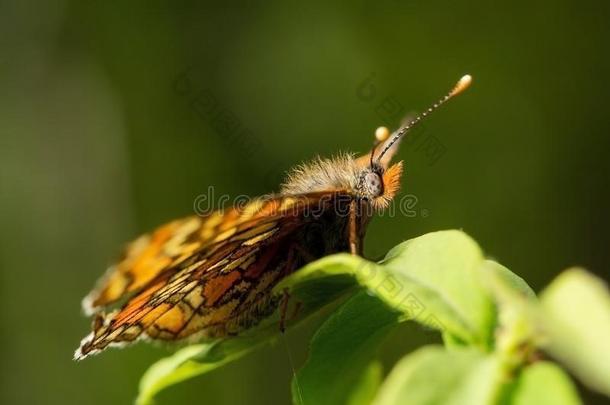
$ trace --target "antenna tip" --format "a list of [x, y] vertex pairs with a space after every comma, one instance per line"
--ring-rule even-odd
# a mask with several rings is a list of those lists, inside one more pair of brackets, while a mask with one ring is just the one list
[[375, 134], [375, 138], [376, 138], [378, 142], [384, 142], [389, 138], [390, 134], [390, 132], [388, 128], [384, 126], [381, 126], [376, 129]]
[[449, 94], [451, 97], [459, 94], [465, 90], [469, 87], [472, 81], [472, 76], [467, 74], [462, 77], [457, 83], [453, 89]]

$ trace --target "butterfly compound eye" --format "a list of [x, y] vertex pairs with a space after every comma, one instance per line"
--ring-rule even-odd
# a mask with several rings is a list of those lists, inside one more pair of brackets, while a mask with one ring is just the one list
[[366, 194], [372, 197], [377, 197], [383, 194], [383, 183], [380, 175], [374, 172], [367, 172], [364, 177], [364, 186]]

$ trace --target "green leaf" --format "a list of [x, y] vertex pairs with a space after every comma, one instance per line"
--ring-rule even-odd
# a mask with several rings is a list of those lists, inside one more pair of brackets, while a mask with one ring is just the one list
[[[304, 404], [338, 404], [347, 402], [366, 368], [371, 362], [380, 344], [392, 327], [398, 325], [398, 316], [378, 299], [369, 295], [365, 291], [361, 291], [346, 302], [324, 322], [312, 339], [309, 357], [293, 382], [293, 402]], [[359, 393], [352, 401], [362, 401]]]
[[497, 358], [491, 355], [486, 355], [475, 349], [462, 349], [449, 351], [441, 346], [427, 346], [416, 351], [400, 360], [386, 379], [373, 403], [375, 405], [448, 405], [479, 405], [496, 403], [504, 384], [500, 362]]
[[135, 404], [142, 405], [151, 404], [155, 395], [165, 388], [190, 378], [206, 373], [242, 356], [260, 344], [259, 340], [237, 338], [229, 340], [193, 345], [183, 348], [172, 355], [153, 364], [145, 373], [140, 380], [138, 397]]
[[491, 338], [493, 330], [494, 315], [493, 304], [483, 284], [480, 272], [480, 268], [484, 261], [482, 251], [473, 239], [461, 231], [451, 230], [430, 233], [403, 243], [392, 249], [381, 264], [389, 269], [398, 280], [409, 280], [421, 287], [422, 295], [418, 297], [429, 311], [432, 325], [446, 314], [461, 321], [467, 329], [468, 334], [457, 334], [458, 337], [475, 344], [486, 345]]
[[483, 266], [486, 279], [492, 289], [503, 289], [503, 291], [495, 291], [498, 293], [503, 294], [505, 298], [509, 292], [520, 296], [530, 300], [536, 300], [536, 294], [524, 280], [508, 269], [495, 261], [490, 260], [486, 260]]
[[383, 371], [381, 363], [377, 361], [373, 361], [364, 371], [351, 394], [347, 402], [347, 405], [369, 405], [375, 397], [378, 390], [382, 382], [383, 376]]
[[602, 280], [581, 269], [571, 269], [564, 272], [545, 289], [541, 295], [542, 313], [539, 319], [549, 337], [545, 348], [552, 356], [560, 361], [567, 367], [589, 387], [610, 396], [610, 295], [607, 287]]
[[327, 257], [310, 264], [281, 282], [278, 288], [285, 288], [306, 281], [341, 275], [352, 275], [356, 281], [382, 300], [389, 306], [400, 312], [403, 320], [412, 319], [428, 326], [453, 335], [459, 340], [486, 348], [490, 348], [494, 323], [494, 307], [481, 278], [481, 267], [484, 262], [482, 252], [474, 241], [461, 231], [442, 231], [427, 234], [403, 243], [392, 249], [379, 265], [354, 256], [342, 254]]
[[572, 382], [563, 370], [554, 364], [549, 362], [539, 362], [525, 368], [518, 378], [511, 391], [509, 398], [509, 404], [514, 405], [578, 405], [582, 403]]
[[496, 303], [496, 326], [494, 343], [496, 354], [502, 358], [507, 370], [517, 370], [524, 364], [536, 349], [539, 338], [539, 331], [535, 316], [538, 303], [535, 294], [527, 284], [519, 277], [501, 265], [488, 259], [483, 265], [482, 270], [486, 284], [493, 296]]

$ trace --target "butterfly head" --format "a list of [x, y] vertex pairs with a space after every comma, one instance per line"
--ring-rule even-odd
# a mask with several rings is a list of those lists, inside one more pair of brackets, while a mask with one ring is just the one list
[[359, 196], [366, 201], [370, 201], [373, 207], [382, 209], [387, 207], [398, 191], [403, 168], [402, 161], [391, 165], [392, 158], [396, 155], [400, 142], [404, 135], [416, 126], [427, 116], [451, 98], [468, 88], [472, 80], [471, 75], [464, 75], [457, 83], [450, 92], [431, 106], [416, 118], [406, 120], [406, 124], [391, 134], [386, 127], [379, 127], [375, 133], [376, 140], [373, 148], [369, 154], [358, 159], [360, 169], [356, 189]]
[[391, 165], [391, 160], [397, 151], [398, 147], [398, 141], [382, 160], [373, 160], [375, 151], [384, 145], [390, 140], [388, 128], [381, 127], [376, 130], [376, 143], [372, 151], [368, 154], [357, 159], [359, 167], [356, 184], [356, 194], [363, 200], [370, 203], [376, 209], [385, 209], [400, 189], [400, 180], [403, 169], [403, 161]]

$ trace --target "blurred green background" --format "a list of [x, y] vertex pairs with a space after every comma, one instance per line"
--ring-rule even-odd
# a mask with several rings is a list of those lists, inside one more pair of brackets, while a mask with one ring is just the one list
[[[71, 355], [90, 325], [80, 312], [80, 300], [127, 240], [168, 220], [190, 214], [196, 197], [213, 185], [216, 195], [257, 195], [276, 190], [285, 169], [316, 154], [329, 155], [341, 150], [363, 152], [370, 147], [374, 129], [381, 124], [398, 125], [398, 111], [422, 110], [441, 95], [465, 72], [475, 76], [472, 88], [426, 122], [421, 139], [433, 139], [444, 153], [433, 163], [428, 149], [414, 143], [399, 154], [406, 162], [403, 192], [416, 196], [415, 217], [385, 216], [374, 221], [367, 235], [368, 256], [377, 257], [402, 240], [435, 230], [461, 227], [480, 243], [486, 252], [522, 276], [538, 291], [564, 268], [578, 263], [607, 279], [610, 252], [606, 228], [610, 225], [608, 93], [610, 89], [610, 3], [606, 1], [427, 1], [259, 2], [102, 2], [14, 0], [0, 4], [0, 238], [1, 404], [128, 404], [135, 396], [138, 379], [149, 364], [172, 349], [141, 344], [127, 350], [114, 350], [77, 364]], [[211, 374], [176, 387], [160, 396], [160, 404], [215, 403], [288, 404], [291, 373], [285, 348], [277, 344]], [[407, 324], [389, 340], [382, 354], [388, 368], [407, 348], [438, 337]], [[319, 319], [289, 333], [289, 346], [299, 364], [304, 358], [309, 334]]]

